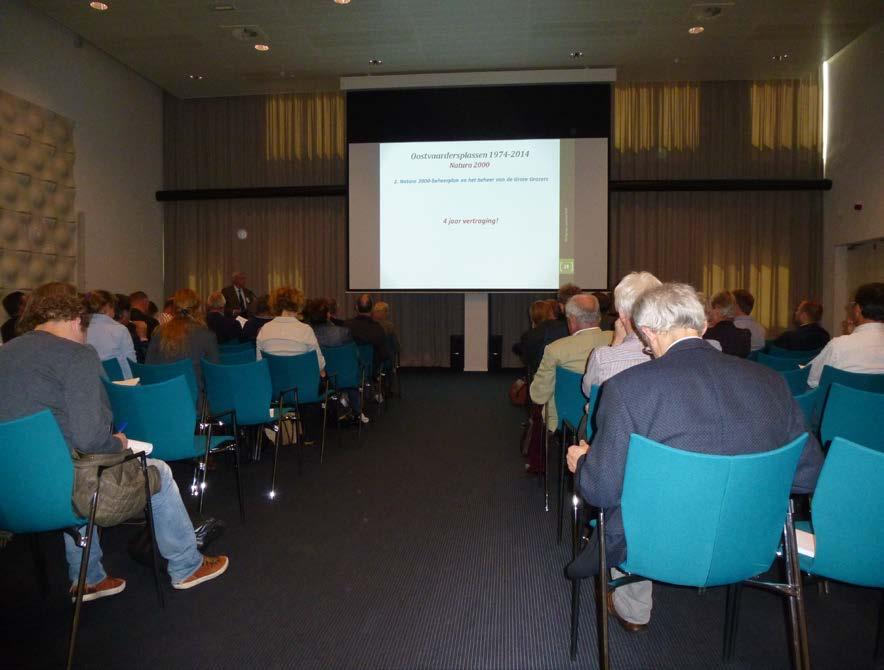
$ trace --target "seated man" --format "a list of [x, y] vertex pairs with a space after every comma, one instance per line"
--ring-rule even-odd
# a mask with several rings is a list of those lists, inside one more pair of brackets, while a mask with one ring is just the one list
[[766, 343], [766, 329], [750, 316], [755, 304], [754, 296], [748, 291], [744, 289], [735, 289], [732, 293], [735, 300], [734, 312], [735, 316], [733, 320], [734, 325], [738, 328], [749, 330], [751, 334], [751, 343], [750, 347], [751, 351], [755, 351], [763, 349]]
[[538, 300], [532, 304], [529, 313], [532, 327], [521, 335], [519, 343], [513, 346], [513, 352], [519, 356], [528, 373], [534, 375], [541, 360], [545, 346], [545, 323], [549, 320], [554, 318], [554, 310], [547, 300]]
[[550, 302], [554, 309], [553, 317], [543, 323], [544, 331], [544, 338], [543, 347], [557, 340], [568, 336], [569, 334], [565, 312], [565, 307], [570, 298], [581, 293], [581, 289], [576, 285], [568, 282], [560, 287], [555, 299]]
[[155, 329], [159, 324], [158, 320], [149, 315], [150, 301], [148, 295], [142, 291], [137, 291], [129, 295], [130, 312], [129, 317], [132, 322], [145, 322], [147, 329], [147, 340], [151, 338]]
[[9, 317], [0, 327], [0, 339], [5, 343], [15, 338], [17, 334], [16, 329], [18, 321], [27, 300], [27, 296], [21, 291], [13, 291], [5, 296], [2, 302], [3, 306]]
[[570, 335], [547, 345], [529, 390], [531, 399], [534, 403], [541, 404], [549, 403], [546, 419], [547, 430], [556, 431], [558, 420], [554, 399], [556, 367], [560, 366], [581, 374], [585, 371], [588, 356], [597, 347], [604, 347], [610, 343], [612, 333], [601, 331], [599, 326], [600, 318], [597, 299], [592, 294], [579, 294], [570, 298], [565, 307], [567, 325]]
[[[692, 287], [684, 284], [665, 284], [642, 293], [632, 311], [635, 326], [656, 359], [621, 372], [605, 382], [596, 417], [597, 430], [590, 446], [583, 442], [568, 449], [568, 468], [576, 474], [579, 493], [589, 504], [606, 509], [608, 519], [606, 530], [608, 564], [619, 565], [627, 556], [620, 504], [630, 434], [635, 433], [680, 450], [729, 456], [779, 449], [806, 431], [803, 415], [782, 376], [762, 366], [719, 353], [701, 337], [705, 328], [705, 311]], [[803, 493], [813, 491], [823, 459], [818, 442], [811, 435], [797, 466], [792, 490]], [[629, 632], [643, 629], [651, 616], [651, 588], [647, 583], [645, 603], [634, 601], [631, 611], [620, 611], [609, 597], [608, 609]], [[598, 540], [596, 536], [567, 569], [569, 578], [592, 576], [598, 572]]]
[[822, 349], [831, 339], [829, 333], [819, 325], [823, 311], [822, 305], [814, 301], [802, 300], [795, 310], [794, 317], [795, 328], [784, 332], [774, 341], [774, 345], [784, 349], [798, 351], [816, 351]]
[[717, 341], [721, 346], [721, 351], [726, 354], [745, 358], [751, 353], [751, 331], [735, 327], [734, 321], [736, 310], [736, 302], [732, 293], [728, 291], [721, 291], [713, 296], [710, 302], [710, 325], [703, 336], [704, 339]]
[[614, 291], [614, 303], [618, 318], [614, 325], [615, 334], [610, 347], [597, 347], [589, 357], [582, 385], [584, 395], [589, 397], [593, 385], [599, 386], [615, 374], [636, 365], [650, 360], [650, 355], [646, 352], [643, 344], [634, 331], [632, 323], [632, 309], [638, 297], [645, 291], [660, 285], [660, 281], [650, 272], [632, 272], [621, 280]]
[[[85, 321], [82, 303], [73, 285], [52, 282], [35, 290], [22, 317], [23, 335], [0, 349], [0, 422], [31, 415], [47, 408], [51, 410], [69, 447], [84, 453], [113, 453], [126, 449], [127, 439], [123, 433], [113, 433], [113, 419], [107, 396], [101, 381], [102, 368], [95, 350], [85, 344]], [[161, 488], [152, 497], [156, 539], [160, 554], [168, 560], [168, 572], [175, 589], [187, 589], [219, 576], [228, 568], [227, 556], [210, 557], [199, 554], [193, 528], [168, 465], [160, 460], [147, 459], [160, 472]], [[98, 538], [94, 536], [87, 569], [85, 602], [120, 593], [125, 587], [125, 580], [107, 576], [102, 563], [102, 552]], [[65, 533], [64, 538], [69, 578], [76, 585], [83, 549], [77, 546], [69, 535]]]
[[206, 300], [206, 324], [211, 331], [215, 333], [219, 345], [227, 343], [239, 343], [243, 334], [241, 323], [235, 318], [227, 314], [225, 310], [226, 301], [221, 291], [213, 291]]
[[837, 337], [831, 340], [812, 362], [807, 384], [812, 388], [817, 388], [823, 369], [826, 365], [852, 372], [878, 374], [884, 373], [884, 283], [879, 282], [862, 285], [857, 289], [852, 308], [852, 320], [855, 324], [851, 334]]
[[358, 298], [356, 307], [357, 313], [355, 317], [345, 321], [343, 325], [350, 330], [353, 338], [357, 345], [366, 344], [371, 344], [374, 352], [374, 371], [379, 371], [384, 363], [390, 359], [390, 354], [387, 346], [385, 333], [383, 327], [372, 318], [373, 301], [370, 295], [364, 294]]

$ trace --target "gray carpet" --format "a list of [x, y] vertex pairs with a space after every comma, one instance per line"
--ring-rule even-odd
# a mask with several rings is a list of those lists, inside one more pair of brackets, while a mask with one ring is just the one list
[[[585, 585], [579, 660], [573, 665], [568, 658], [569, 586], [561, 572], [570, 551], [555, 545], [554, 515], [542, 510], [542, 493], [535, 479], [526, 477], [517, 449], [522, 413], [507, 404], [506, 391], [514, 374], [461, 374], [421, 371], [404, 374], [404, 399], [391, 401], [357, 441], [355, 433], [330, 431], [324, 462], [320, 467], [317, 449], [308, 452], [301, 476], [291, 449], [281, 456], [278, 499], [267, 500], [272, 454], [244, 467], [248, 517], [245, 526], [238, 519], [231, 471], [223, 461], [211, 475], [207, 511], [224, 519], [229, 528], [211, 549], [231, 556], [227, 575], [190, 591], [175, 592], [166, 584], [167, 607], [158, 608], [150, 572], [129, 559], [124, 548], [132, 528], [108, 529], [103, 540], [107, 571], [129, 581], [122, 595], [85, 605], [77, 657], [79, 668], [340, 668], [425, 669], [596, 668], [592, 589]], [[41, 598], [27, 542], [18, 538], [0, 552], [0, 628], [1, 666], [12, 668], [59, 667], [63, 661], [70, 614], [60, 535], [43, 537], [43, 550], [50, 561], [50, 595]], [[654, 618], [646, 634], [628, 635], [611, 622], [612, 668], [717, 668], [719, 664], [725, 592], [719, 588], [707, 592], [656, 586]], [[879, 593], [833, 583], [829, 597], [807, 589], [812, 659], [815, 668], [871, 668]], [[747, 589], [744, 596], [734, 668], [789, 668], [783, 605], [774, 595]], [[183, 485], [189, 476], [186, 468], [177, 473]]]

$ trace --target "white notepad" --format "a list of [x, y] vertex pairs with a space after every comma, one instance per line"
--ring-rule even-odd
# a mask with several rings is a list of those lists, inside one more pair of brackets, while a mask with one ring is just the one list
[[128, 439], [127, 444], [128, 448], [134, 453], [143, 453], [148, 455], [152, 452], [153, 448], [152, 442], [150, 443], [132, 439]]
[[796, 529], [796, 534], [798, 553], [813, 558], [815, 555], [815, 535], [806, 531]]
[[113, 383], [118, 385], [129, 386], [134, 386], [139, 384], [141, 378], [136, 377], [127, 379], [115, 381]]

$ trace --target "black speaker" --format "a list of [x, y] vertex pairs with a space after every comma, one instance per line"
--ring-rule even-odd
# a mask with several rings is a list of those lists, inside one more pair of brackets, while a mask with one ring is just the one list
[[458, 371], [464, 371], [464, 335], [450, 335], [450, 369]]
[[490, 335], [488, 345], [488, 371], [497, 371], [501, 369], [502, 365], [502, 335]]

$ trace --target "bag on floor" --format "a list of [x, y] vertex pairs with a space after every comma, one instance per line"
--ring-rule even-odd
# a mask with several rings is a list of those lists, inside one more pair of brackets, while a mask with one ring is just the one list
[[522, 446], [524, 455], [528, 460], [528, 472], [541, 475], [545, 469], [543, 454], [543, 445], [545, 433], [545, 424], [542, 405], [532, 404], [530, 416], [523, 433]]
[[527, 407], [529, 395], [529, 386], [524, 378], [520, 377], [513, 382], [509, 390], [509, 398], [512, 405], [522, 407]]

